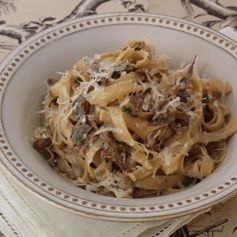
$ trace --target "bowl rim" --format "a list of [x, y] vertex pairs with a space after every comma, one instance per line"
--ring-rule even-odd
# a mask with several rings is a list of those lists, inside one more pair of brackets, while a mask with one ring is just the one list
[[[168, 203], [164, 205], [155, 207], [145, 207], [121, 206], [101, 204], [94, 203], [83, 200], [79, 197], [68, 194], [49, 185], [31, 172], [27, 170], [15, 154], [8, 142], [3, 128], [1, 115], [0, 128], [0, 149], [3, 155], [0, 160], [3, 165], [16, 180], [27, 188], [33, 193], [39, 196], [50, 203], [83, 216], [91, 217], [102, 220], [119, 221], [127, 221], [131, 222], [144, 221], [165, 220], [201, 211], [226, 200], [233, 196], [237, 193], [237, 176], [232, 177], [228, 180], [224, 180], [215, 190], [211, 190], [207, 193], [203, 193], [190, 199], [181, 201], [176, 203]], [[138, 13], [107, 13], [68, 21], [49, 28], [35, 35], [28, 39], [15, 49], [1, 62], [0, 69], [0, 97], [1, 103], [0, 108], [2, 111], [2, 103], [4, 96], [4, 92], [13, 74], [28, 57], [45, 45], [73, 33], [105, 25], [128, 24], [138, 24], [158, 26], [177, 30], [198, 37], [211, 43], [225, 51], [237, 59], [237, 43], [233, 40], [213, 30], [192, 22], [177, 18], [163, 15]]]

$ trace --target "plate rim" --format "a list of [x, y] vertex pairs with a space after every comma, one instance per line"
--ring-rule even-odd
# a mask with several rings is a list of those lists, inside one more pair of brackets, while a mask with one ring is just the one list
[[[117, 213], [111, 209], [113, 215], [109, 215], [106, 205], [101, 205], [99, 211], [92, 208], [94, 211], [88, 211], [88, 207], [81, 202], [82, 208], [74, 208], [76, 207], [73, 202], [69, 205], [64, 204], [56, 198], [52, 198], [52, 193], [43, 189], [42, 193], [38, 191], [35, 185], [30, 184], [30, 182], [19, 169], [17, 174], [11, 170], [16, 167], [9, 161], [8, 149], [4, 149], [5, 143], [0, 143], [0, 149], [5, 157], [4, 161], [1, 157], [0, 161], [9, 172], [19, 182], [24, 186], [31, 190], [31, 192], [45, 199], [52, 204], [59, 206], [64, 209], [72, 211], [85, 216], [103, 220], [118, 221], [127, 221], [131, 222], [144, 221], [165, 220], [189, 214], [206, 209], [233, 196], [237, 193], [237, 177], [233, 177], [225, 183], [227, 187], [223, 184], [217, 188], [222, 187], [219, 192], [215, 193], [216, 199], [214, 198], [212, 202], [208, 202], [204, 205], [199, 205], [195, 208], [190, 208], [191, 204], [186, 200], [187, 204], [183, 205], [184, 209], [175, 207], [178, 211], [172, 214], [164, 214], [164, 208], [153, 209], [148, 209], [144, 210], [140, 208], [136, 212], [129, 207], [125, 206], [119, 206]], [[179, 30], [200, 38], [205, 41], [207, 40], [200, 36], [204, 34], [210, 34], [210, 36], [216, 36], [219, 41], [220, 39], [220, 45], [225, 42], [229, 44], [228, 49], [232, 44], [235, 50], [226, 50], [221, 46], [219, 46], [221, 49], [226, 51], [236, 59], [237, 59], [237, 42], [222, 34], [213, 30], [200, 25], [196, 23], [173, 17], [163, 15], [155, 14], [129, 13], [109, 13], [105, 14], [99, 14], [99, 15], [83, 17], [75, 20], [71, 20], [49, 28], [29, 38], [18, 47], [11, 52], [1, 63], [0, 68], [0, 78], [5, 70], [14, 58], [33, 42], [38, 41], [52, 32], [77, 24], [91, 22], [97, 19], [113, 19], [120, 18], [119, 22], [105, 23], [107, 25], [124, 23], [127, 24], [146, 24], [147, 21], [154, 25], [167, 28], [173, 28], [168, 26], [171, 22], [175, 22], [180, 25]], [[55, 39], [43, 42], [30, 53], [28, 57], [45, 45], [70, 34], [81, 30], [75, 29], [75, 31], [57, 36]], [[11, 79], [12, 74], [14, 74], [14, 69], [13, 73], [9, 73], [9, 79], [0, 83], [3, 84], [4, 90], [1, 90], [1, 103], [0, 107], [2, 110], [2, 103], [5, 91], [8, 83]], [[189, 32], [188, 29], [184, 29], [184, 26], [189, 27], [203, 31], [203, 34], [199, 35]], [[5, 138], [7, 142], [2, 124], [2, 117], [1, 115], [0, 138], [1, 139]], [[96, 26], [87, 25], [84, 29], [91, 29], [91, 28], [105, 25], [102, 21]], [[17, 70], [27, 57], [23, 58], [17, 65], [18, 65], [15, 70]], [[208, 195], [199, 201], [202, 202], [210, 198], [212, 198]], [[138, 19], [139, 17], [142, 19], [140, 23], [131, 18]], [[152, 22], [153, 19], [162, 20], [159, 24], [156, 21]], [[223, 193], [228, 189], [229, 187], [229, 193], [225, 195]], [[146, 210], [149, 214], [153, 213], [154, 214], [146, 217]], [[172, 206], [167, 206], [167, 210], [172, 210]], [[124, 20], [126, 16], [127, 18], [126, 22], [121, 21], [122, 17]], [[7, 145], [11, 147], [8, 142]], [[218, 46], [216, 43], [213, 45]], [[66, 197], [67, 193], [63, 196]]]

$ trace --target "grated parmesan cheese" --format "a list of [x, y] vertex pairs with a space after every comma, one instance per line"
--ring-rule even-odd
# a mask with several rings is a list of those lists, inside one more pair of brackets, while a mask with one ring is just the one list
[[119, 107], [121, 107], [121, 108], [128, 104], [129, 102], [129, 96], [126, 96], [120, 104]]
[[103, 61], [99, 62], [99, 65], [100, 71], [105, 70], [106, 71], [110, 70], [113, 65], [113, 62], [109, 61]]
[[56, 72], [56, 73], [65, 77], [67, 77], [69, 74], [69, 72]]
[[122, 133], [122, 130], [114, 127], [105, 127], [101, 126], [95, 133], [95, 135], [96, 135], [106, 132], [111, 132]]
[[151, 94], [147, 94], [144, 99], [142, 106], [142, 108], [144, 111], [148, 111], [151, 101], [152, 97]]
[[86, 121], [86, 116], [83, 114], [80, 119], [82, 123], [85, 123]]
[[171, 164], [172, 159], [172, 155], [170, 151], [167, 147], [164, 147], [160, 153], [162, 161], [163, 161], [166, 166], [170, 166]]
[[199, 118], [197, 114], [196, 113], [192, 111], [188, 111], [188, 114], [191, 118], [192, 119], [196, 117]]
[[86, 97], [88, 93], [90, 87], [93, 87], [94, 90], [103, 89], [103, 87], [99, 86], [97, 82], [95, 80], [91, 80], [89, 81], [81, 82], [80, 86], [80, 90], [82, 94]]
[[155, 111], [155, 114], [154, 119], [155, 119], [161, 114], [166, 113], [169, 107], [175, 108], [179, 106], [180, 104], [181, 106], [180, 97], [176, 97], [170, 101], [164, 106], [162, 110], [158, 111]]

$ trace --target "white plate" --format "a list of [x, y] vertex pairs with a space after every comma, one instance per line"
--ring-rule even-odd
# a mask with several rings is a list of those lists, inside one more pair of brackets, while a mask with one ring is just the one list
[[150, 40], [156, 47], [159, 52], [169, 55], [172, 65], [177, 66], [183, 61], [190, 61], [195, 55], [199, 56], [200, 67], [206, 67], [215, 77], [229, 81], [233, 87], [233, 92], [229, 99], [229, 105], [236, 116], [237, 82], [236, 78], [237, 72], [237, 44], [220, 34], [196, 24], [165, 16], [149, 15], [110, 14], [91, 17], [69, 22], [49, 29], [31, 38], [14, 51], [1, 65], [0, 70], [1, 74], [0, 81], [1, 116], [0, 133], [0, 146], [4, 156], [1, 161], [15, 177], [34, 192], [51, 202], [66, 209], [75, 211], [79, 214], [101, 219], [125, 221], [146, 221], [160, 219], [167, 219], [195, 212], [215, 204], [228, 198], [237, 191], [237, 167], [236, 163], [237, 143], [237, 136], [232, 137], [229, 144], [229, 153], [227, 158], [215, 172], [204, 180], [190, 189], [174, 194], [159, 197], [129, 200], [101, 196], [79, 189], [49, 167], [41, 156], [32, 148], [30, 140], [33, 131], [39, 124], [39, 114], [34, 113], [40, 109], [40, 104], [45, 92], [45, 80], [57, 72], [66, 70], [81, 57], [86, 55], [91, 56], [96, 53], [116, 49], [129, 39], [142, 38]]

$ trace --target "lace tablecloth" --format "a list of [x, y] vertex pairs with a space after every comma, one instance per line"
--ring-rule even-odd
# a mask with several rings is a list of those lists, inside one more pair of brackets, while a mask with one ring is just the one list
[[[237, 41], [237, 0], [168, 0], [164, 1], [154, 0], [63, 0], [42, 0], [38, 1], [28, 0], [0, 0], [0, 59], [4, 58], [13, 49], [22, 42], [36, 33], [41, 31], [58, 23], [92, 14], [98, 14], [106, 12], [148, 12], [174, 16], [194, 21], [222, 32]], [[221, 204], [213, 209], [211, 211], [196, 218], [190, 223], [177, 230], [171, 237], [199, 236], [202, 237], [226, 237], [237, 236], [237, 223], [236, 219], [237, 209], [237, 196], [224, 204]], [[1, 221], [6, 221], [3, 216], [0, 209], [0, 217]]]

